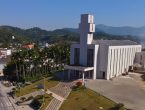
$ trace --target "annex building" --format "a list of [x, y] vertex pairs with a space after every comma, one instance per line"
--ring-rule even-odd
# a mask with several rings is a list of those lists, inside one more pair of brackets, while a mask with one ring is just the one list
[[135, 55], [137, 52], [141, 52], [142, 47], [135, 42], [128, 40], [94, 40], [93, 37], [93, 33], [95, 32], [95, 28], [94, 17], [93, 15], [86, 14], [82, 14], [81, 17], [81, 21], [79, 25], [80, 37], [80, 41], [79, 43], [75, 43], [71, 45], [70, 60], [70, 65], [66, 65], [65, 68], [66, 69], [68, 70], [66, 74], [69, 79], [77, 79], [81, 78], [93, 79], [99, 79], [99, 78], [108, 80], [121, 74], [128, 71], [129, 67], [129, 66], [133, 65], [135, 57]]

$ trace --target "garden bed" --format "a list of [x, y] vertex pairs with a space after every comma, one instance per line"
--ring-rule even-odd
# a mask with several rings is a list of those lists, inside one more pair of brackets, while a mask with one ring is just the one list
[[[19, 97], [30, 93], [38, 90], [37, 86], [40, 84], [44, 84], [44, 79], [42, 79], [40, 80], [35, 82], [31, 84], [19, 89], [19, 90], [16, 91], [16, 96]], [[57, 85], [59, 81], [58, 81], [54, 79], [49, 79], [45, 78], [45, 89], [48, 89]]]

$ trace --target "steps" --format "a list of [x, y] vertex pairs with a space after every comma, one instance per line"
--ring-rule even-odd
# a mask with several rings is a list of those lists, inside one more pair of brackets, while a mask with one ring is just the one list
[[[74, 82], [60, 82], [57, 86], [50, 88], [48, 92], [46, 93], [50, 93], [50, 91], [53, 95], [51, 96], [55, 96], [45, 110], [59, 110], [59, 108], [60, 108], [62, 103], [63, 103], [64, 99], [66, 99], [70, 93], [72, 89], [73, 85], [74, 87]], [[59, 100], [62, 99], [63, 99], [63, 100]]]
[[58, 110], [60, 107], [62, 103], [61, 101], [55, 98], [53, 98], [49, 105], [46, 109], [47, 110]]
[[66, 83], [67, 82], [62, 82], [60, 83], [56, 86], [50, 89], [50, 91], [64, 98], [68, 98], [67, 97], [71, 91], [71, 89], [74, 84], [72, 82]]

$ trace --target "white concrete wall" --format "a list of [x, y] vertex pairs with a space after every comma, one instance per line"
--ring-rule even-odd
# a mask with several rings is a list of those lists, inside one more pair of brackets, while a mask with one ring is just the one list
[[135, 57], [136, 52], [141, 52], [141, 45], [131, 45], [127, 46], [109, 46], [108, 57], [107, 73], [107, 78], [105, 79], [111, 79], [109, 78], [115, 77], [122, 74], [123, 72], [128, 71], [129, 67], [129, 66], [133, 65], [133, 64]]
[[83, 66], [87, 66], [87, 49], [94, 49], [94, 74], [93, 78], [102, 78], [102, 76], [101, 72], [105, 72], [106, 73], [105, 78], [108, 79], [115, 77], [118, 77], [116, 76], [120, 75], [126, 71], [128, 71], [129, 67], [129, 66], [133, 65], [135, 57], [136, 52], [141, 52], [141, 46], [139, 45], [135, 45], [121, 46], [117, 46], [97, 45], [86, 45], [84, 48], [82, 45], [78, 44], [75, 44], [71, 45], [71, 53], [70, 64], [74, 64], [74, 49], [76, 48], [80, 48], [80, 64]]
[[92, 44], [93, 38], [93, 33], [95, 32], [95, 28], [94, 19], [93, 15], [83, 14], [81, 16], [81, 23], [79, 24], [80, 38], [80, 44], [86, 46], [84, 45], [91, 44]]
[[98, 60], [97, 62], [98, 56], [99, 45], [92, 45], [94, 44], [90, 45], [86, 45], [85, 49], [84, 47], [81, 46], [83, 45], [77, 44], [72, 44], [71, 47], [70, 62], [71, 65], [74, 64], [74, 52], [75, 48], [80, 48], [80, 65], [85, 66], [87, 66], [87, 50], [90, 49], [94, 49], [94, 68], [93, 79], [96, 79], [97, 70], [98, 66], [97, 64]]
[[128, 70], [129, 66], [133, 65], [134, 60], [136, 51], [137, 52], [141, 52], [141, 45], [129, 45], [115, 46], [111, 46], [104, 44], [96, 45], [92, 44], [93, 38], [93, 32], [95, 32], [95, 29], [94, 18], [92, 15], [85, 14], [81, 15], [81, 23], [79, 24], [80, 36], [80, 43], [78, 44], [72, 44], [71, 47], [70, 60], [70, 64], [74, 64], [74, 49], [76, 48], [80, 48], [80, 55], [79, 59], [80, 65], [85, 66], [87, 66], [87, 50], [91, 48], [92, 49], [94, 49], [94, 72], [93, 79], [98, 78], [102, 78], [102, 72], [105, 72], [105, 78], [108, 79], [115, 77], [119, 75]]
[[7, 51], [7, 55], [11, 55], [11, 49], [8, 49]]
[[94, 68], [93, 79], [96, 79], [97, 77], [98, 65], [97, 61], [98, 63], [98, 57], [99, 45], [95, 45], [94, 52]]
[[6, 64], [2, 63], [0, 65], [0, 76], [3, 76], [3, 70]]
[[80, 65], [85, 66], [87, 65], [87, 45], [80, 45], [81, 49], [80, 47]]
[[90, 45], [86, 45], [85, 47], [79, 44], [73, 44], [71, 45], [70, 54], [70, 64], [74, 64], [74, 52], [75, 48], [79, 48], [80, 50], [80, 62], [79, 60], [80, 64], [80, 65], [85, 66], [87, 66], [87, 50], [90, 49], [94, 49], [94, 50], [94, 51], [98, 51], [99, 50], [95, 50], [96, 49], [98, 49], [98, 45], [92, 45], [94, 44]]
[[[108, 59], [108, 46], [106, 45], [99, 45], [98, 58], [97, 67], [98, 65], [97, 69], [98, 67], [97, 72], [97, 78], [103, 78], [102, 73], [103, 72], [105, 72], [106, 74], [107, 70], [107, 65], [108, 61], [107, 63]], [[106, 75], [105, 74], [105, 76], [106, 76]]]

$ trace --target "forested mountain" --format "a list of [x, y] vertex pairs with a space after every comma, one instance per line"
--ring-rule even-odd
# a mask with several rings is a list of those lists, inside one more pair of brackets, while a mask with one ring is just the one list
[[141, 39], [145, 39], [145, 26], [141, 27], [134, 27], [126, 26], [118, 27], [108, 26], [101, 24], [97, 25], [96, 26], [96, 32], [97, 30], [102, 31], [109, 34], [115, 35], [119, 35], [124, 36], [124, 35], [137, 36]]
[[[13, 42], [12, 37], [13, 36], [15, 36], [15, 42], [21, 42], [19, 43], [28, 42], [37, 41], [41, 42], [42, 41], [53, 42], [65, 40], [70, 41], [78, 41], [79, 39], [79, 33], [78, 29], [70, 28], [57, 29], [53, 31], [49, 31], [41, 29], [37, 27], [32, 28], [28, 29], [23, 29], [15, 27], [9, 26], [0, 26], [0, 43], [8, 43]], [[125, 35], [118, 35], [108, 34], [103, 31], [100, 29], [96, 29], [97, 32], [94, 34], [94, 38], [97, 39], [127, 39], [137, 41], [139, 41], [138, 37]]]

